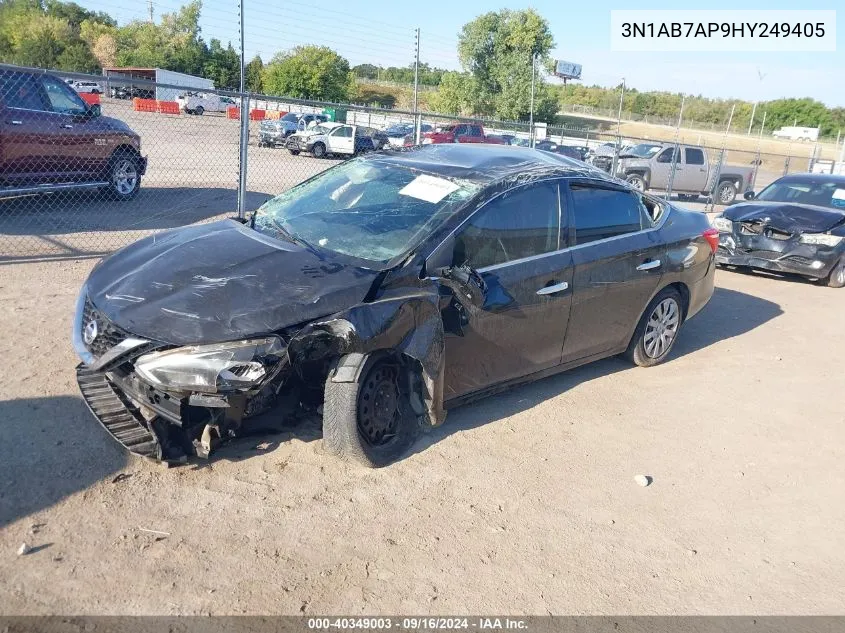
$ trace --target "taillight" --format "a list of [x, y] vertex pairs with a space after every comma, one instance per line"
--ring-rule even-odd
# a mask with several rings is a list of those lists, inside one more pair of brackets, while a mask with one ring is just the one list
[[702, 237], [706, 239], [710, 246], [714, 254], [717, 251], [719, 243], [719, 231], [714, 228], [708, 228], [702, 233]]

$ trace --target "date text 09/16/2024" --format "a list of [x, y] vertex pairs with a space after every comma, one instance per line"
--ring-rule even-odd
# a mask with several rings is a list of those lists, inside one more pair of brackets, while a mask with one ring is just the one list
[[341, 618], [309, 618], [307, 622], [307, 628], [311, 630], [329, 630], [333, 629], [346, 630], [387, 630], [391, 629], [408, 630], [523, 630], [527, 630], [527, 622], [521, 619], [493, 617], [468, 618], [464, 617], [405, 617], [401, 618], [379, 617], [357, 617]]

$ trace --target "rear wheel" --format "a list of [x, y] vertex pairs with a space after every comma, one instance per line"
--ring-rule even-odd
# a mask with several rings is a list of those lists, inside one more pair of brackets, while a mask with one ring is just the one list
[[716, 198], [718, 203], [724, 205], [730, 204], [735, 200], [737, 193], [737, 189], [734, 183], [730, 181], [721, 181], [717, 187]]
[[656, 365], [664, 361], [668, 356], [675, 343], [679, 331], [683, 321], [683, 303], [680, 294], [673, 288], [664, 288], [650, 303], [643, 314], [626, 351], [625, 356], [632, 362], [641, 367], [648, 367]]
[[827, 286], [833, 288], [840, 288], [845, 287], [845, 257], [843, 257], [834, 267], [826, 279]]
[[289, 151], [292, 155], [296, 156], [300, 154], [300, 150], [290, 149]]
[[332, 381], [332, 371], [326, 381], [323, 420], [324, 445], [327, 451], [370, 467], [381, 467], [395, 461], [409, 449], [419, 433], [419, 423], [409, 404], [407, 395], [400, 386], [402, 367], [393, 357], [371, 358], [365, 364], [357, 381], [353, 382], [337, 383]]
[[322, 143], [316, 143], [312, 149], [313, 156], [316, 158], [321, 158], [325, 157], [326, 153], [326, 146]]
[[194, 114], [201, 116], [204, 112], [204, 108], [202, 106], [198, 106], [194, 111]]
[[137, 157], [128, 153], [121, 153], [113, 157], [110, 163], [108, 174], [109, 176], [109, 183], [108, 192], [112, 198], [123, 201], [133, 199], [140, 189], [141, 177]]

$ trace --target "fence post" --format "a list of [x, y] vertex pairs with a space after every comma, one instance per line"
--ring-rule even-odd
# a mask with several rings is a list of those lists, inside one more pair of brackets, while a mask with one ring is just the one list
[[249, 111], [250, 101], [250, 95], [247, 93], [241, 95], [239, 151], [239, 171], [238, 194], [238, 217], [241, 219], [245, 218], [246, 193], [248, 162]]
[[670, 200], [671, 198], [675, 175], [677, 167], [677, 163], [680, 158], [680, 130], [682, 122], [683, 112], [685, 100], [685, 95], [682, 95], [682, 100], [680, 106], [679, 116], [676, 129], [675, 141], [672, 159], [672, 164], [666, 192], [666, 201]]

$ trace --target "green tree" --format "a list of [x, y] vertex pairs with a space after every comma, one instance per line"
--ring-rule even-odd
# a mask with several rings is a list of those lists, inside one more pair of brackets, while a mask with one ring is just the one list
[[490, 109], [491, 99], [490, 95], [485, 93], [478, 79], [469, 73], [446, 72], [442, 77], [438, 91], [429, 98], [429, 107], [439, 112], [458, 115], [470, 116], [484, 113]]
[[[533, 9], [516, 11], [508, 10], [487, 13], [464, 25], [459, 37], [458, 50], [460, 60], [465, 69], [473, 74], [484, 94], [492, 96], [491, 111], [483, 114], [494, 114], [500, 118], [511, 119], [527, 118], [530, 108], [530, 97], [533, 59], [537, 57], [539, 66], [550, 68], [552, 63], [549, 54], [555, 44], [547, 22]], [[542, 78], [538, 72], [536, 85], [545, 96]]]
[[368, 79], [375, 79], [379, 78], [379, 74], [380, 68], [372, 64], [361, 64], [352, 68], [352, 72], [358, 77]]
[[245, 67], [245, 86], [246, 90], [256, 93], [264, 93], [264, 83], [263, 79], [264, 69], [264, 65], [260, 56], [256, 55]]
[[348, 99], [350, 85], [349, 78], [350, 68], [347, 60], [327, 46], [299, 46], [288, 52], [277, 54], [264, 70], [264, 87], [268, 94], [298, 98], [342, 102]]

